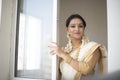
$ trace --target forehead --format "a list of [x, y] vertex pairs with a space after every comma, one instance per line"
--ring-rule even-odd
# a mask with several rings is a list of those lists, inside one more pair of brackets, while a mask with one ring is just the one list
[[75, 18], [71, 20], [70, 23], [71, 24], [83, 24], [82, 20], [78, 18]]

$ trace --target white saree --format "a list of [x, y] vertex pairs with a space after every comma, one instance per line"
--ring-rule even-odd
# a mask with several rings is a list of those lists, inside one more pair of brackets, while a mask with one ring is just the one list
[[[99, 48], [101, 52], [102, 57], [101, 60], [101, 61], [103, 64], [99, 64], [99, 66], [104, 65], [104, 63], [103, 58], [102, 60], [103, 57], [107, 57], [107, 53], [105, 47], [104, 46], [99, 44], [95, 42], [82, 42], [82, 43], [78, 57], [78, 59], [76, 60], [86, 62], [89, 60], [88, 57], [93, 54], [94, 51], [99, 47]], [[81, 80], [86, 80], [88, 78], [92, 77], [96, 75], [97, 72], [98, 74], [98, 68], [97, 69], [93, 69], [95, 70], [90, 72], [92, 73], [85, 75], [87, 76], [82, 76], [82, 73], [77, 71], [74, 69], [68, 64], [64, 61], [63, 60], [60, 64], [60, 70], [62, 74], [61, 80], [76, 80], [74, 79]], [[76, 54], [76, 52], [77, 50], [73, 51], [70, 53], [70, 55], [73, 59], [74, 58]], [[97, 62], [95, 68], [97, 66], [98, 67], [97, 64]]]

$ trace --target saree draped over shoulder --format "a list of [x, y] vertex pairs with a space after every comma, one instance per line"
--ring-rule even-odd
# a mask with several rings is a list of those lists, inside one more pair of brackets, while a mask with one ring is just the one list
[[[78, 71], [73, 68], [68, 64], [64, 61], [63, 60], [60, 64], [60, 70], [62, 74], [61, 80], [87, 80], [88, 77], [88, 80], [91, 76], [92, 77], [101, 72], [104, 72], [106, 66], [105, 66], [106, 64], [107, 54], [106, 50], [104, 46], [95, 42], [82, 42], [82, 43], [78, 57], [78, 59], [77, 59], [79, 62], [79, 71]], [[71, 52], [70, 55], [73, 59], [74, 59], [74, 58], [76, 54], [77, 50], [75, 50]], [[100, 52], [100, 54], [95, 53], [93, 52], [97, 49], [99, 48]]]

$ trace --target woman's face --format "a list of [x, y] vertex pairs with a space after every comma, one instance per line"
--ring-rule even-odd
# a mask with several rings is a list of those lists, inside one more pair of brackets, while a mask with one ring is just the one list
[[75, 18], [71, 20], [67, 28], [67, 32], [70, 36], [72, 39], [81, 39], [83, 34], [84, 34], [84, 26], [82, 20], [77, 18]]

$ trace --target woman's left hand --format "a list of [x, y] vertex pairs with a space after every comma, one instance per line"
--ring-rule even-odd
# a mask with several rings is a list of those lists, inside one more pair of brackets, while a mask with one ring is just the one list
[[55, 54], [60, 57], [61, 57], [66, 54], [64, 52], [56, 43], [51, 42], [53, 43], [49, 43], [51, 44], [48, 46], [50, 49], [50, 54], [54, 55]]

